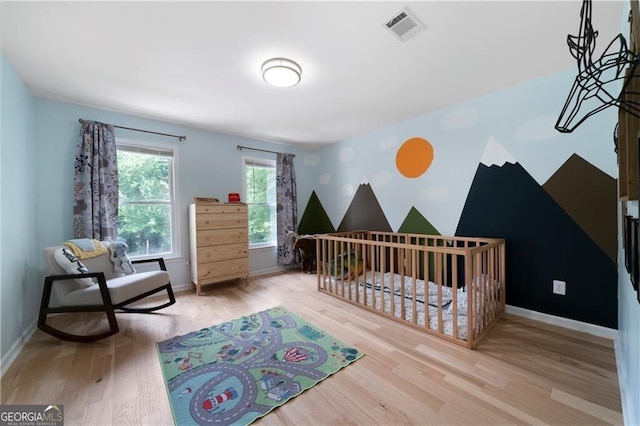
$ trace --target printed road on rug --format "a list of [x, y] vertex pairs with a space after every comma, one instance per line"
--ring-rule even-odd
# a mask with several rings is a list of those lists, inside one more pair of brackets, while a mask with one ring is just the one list
[[280, 307], [270, 309], [157, 343], [158, 352], [176, 425], [245, 425], [250, 423], [363, 356], [362, 352], [327, 334], [323, 330]]

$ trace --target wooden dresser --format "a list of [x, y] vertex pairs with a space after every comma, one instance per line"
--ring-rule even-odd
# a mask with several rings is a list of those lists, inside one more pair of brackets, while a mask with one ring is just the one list
[[201, 294], [202, 286], [238, 278], [245, 278], [247, 285], [249, 281], [248, 240], [248, 210], [246, 204], [189, 204], [190, 261], [191, 281], [196, 286], [197, 294]]

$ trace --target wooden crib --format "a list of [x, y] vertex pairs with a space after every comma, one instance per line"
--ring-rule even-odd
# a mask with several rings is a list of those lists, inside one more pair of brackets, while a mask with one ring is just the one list
[[505, 243], [503, 239], [456, 237], [370, 231], [352, 231], [317, 235], [316, 250], [318, 273], [317, 280], [318, 290], [385, 317], [472, 349], [500, 318], [505, 310]]

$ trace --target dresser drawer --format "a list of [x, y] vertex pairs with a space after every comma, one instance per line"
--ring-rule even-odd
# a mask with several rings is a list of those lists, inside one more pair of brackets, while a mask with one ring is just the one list
[[197, 233], [196, 238], [197, 246], [200, 247], [214, 245], [223, 245], [237, 243], [243, 243], [248, 246], [248, 228], [231, 228], [229, 229], [221, 229], [203, 230]]
[[197, 215], [209, 213], [218, 214], [222, 214], [239, 213], [246, 214], [247, 210], [247, 205], [243, 204], [224, 204], [220, 205], [196, 205], [196, 213]]
[[221, 277], [234, 276], [244, 276], [248, 275], [248, 258], [245, 258], [239, 259], [235, 259], [216, 262], [204, 263], [198, 262], [198, 282], [201, 284], [218, 281]]
[[198, 264], [215, 261], [242, 258], [248, 256], [248, 243], [240, 243], [238, 244], [232, 244], [200, 247], [197, 254]]
[[248, 228], [248, 219], [246, 214], [242, 213], [214, 214], [216, 213], [205, 213], [196, 215], [196, 227], [198, 231], [206, 229], [231, 228]]

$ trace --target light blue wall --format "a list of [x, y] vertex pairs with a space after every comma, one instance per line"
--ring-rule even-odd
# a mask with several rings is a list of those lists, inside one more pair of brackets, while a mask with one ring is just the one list
[[[195, 196], [217, 197], [225, 201], [229, 192], [242, 192], [242, 156], [275, 159], [275, 155], [253, 151], [238, 151], [237, 145], [296, 154], [295, 165], [298, 171], [298, 200], [300, 215], [311, 193], [311, 176], [304, 172], [302, 161], [305, 151], [299, 148], [207, 131], [74, 104], [36, 98], [36, 120], [38, 140], [37, 163], [41, 172], [36, 196], [38, 211], [47, 213], [38, 214], [37, 225], [40, 246], [57, 244], [73, 237], [72, 216], [72, 189], [75, 149], [80, 128], [79, 118], [104, 122], [122, 126], [187, 136], [186, 142], [171, 138], [115, 128], [117, 138], [151, 142], [175, 147], [177, 151], [176, 176], [180, 250], [183, 257], [174, 261], [169, 261], [167, 267], [174, 285], [189, 283], [188, 258], [189, 251], [188, 236], [188, 206]], [[275, 249], [256, 250], [250, 253], [250, 269], [253, 273], [277, 268]]]
[[38, 189], [36, 183], [38, 172], [35, 157], [36, 150], [35, 115], [35, 100], [28, 89], [5, 58], [0, 53], [0, 168], [1, 199], [0, 208], [0, 355], [3, 359], [12, 346], [18, 341], [36, 317], [42, 282], [37, 273], [38, 264], [40, 259], [36, 226]]
[[[438, 111], [374, 131], [328, 147], [318, 153], [318, 164], [314, 166], [316, 191], [335, 227], [337, 228], [359, 184], [365, 181], [369, 182], [393, 230], [397, 230], [413, 205], [442, 233], [452, 235], [455, 231], [470, 187], [485, 147], [490, 139], [497, 140], [532, 176], [539, 184], [543, 184], [572, 154], [576, 153], [612, 177], [617, 178], [617, 166], [612, 135], [617, 118], [616, 111], [611, 108], [594, 116], [570, 134], [559, 133], [553, 128], [575, 77], [575, 68], [563, 71]], [[401, 144], [411, 137], [421, 137], [430, 141], [434, 149], [434, 160], [428, 171], [418, 178], [410, 179], [400, 174], [395, 165], [395, 155]]]

